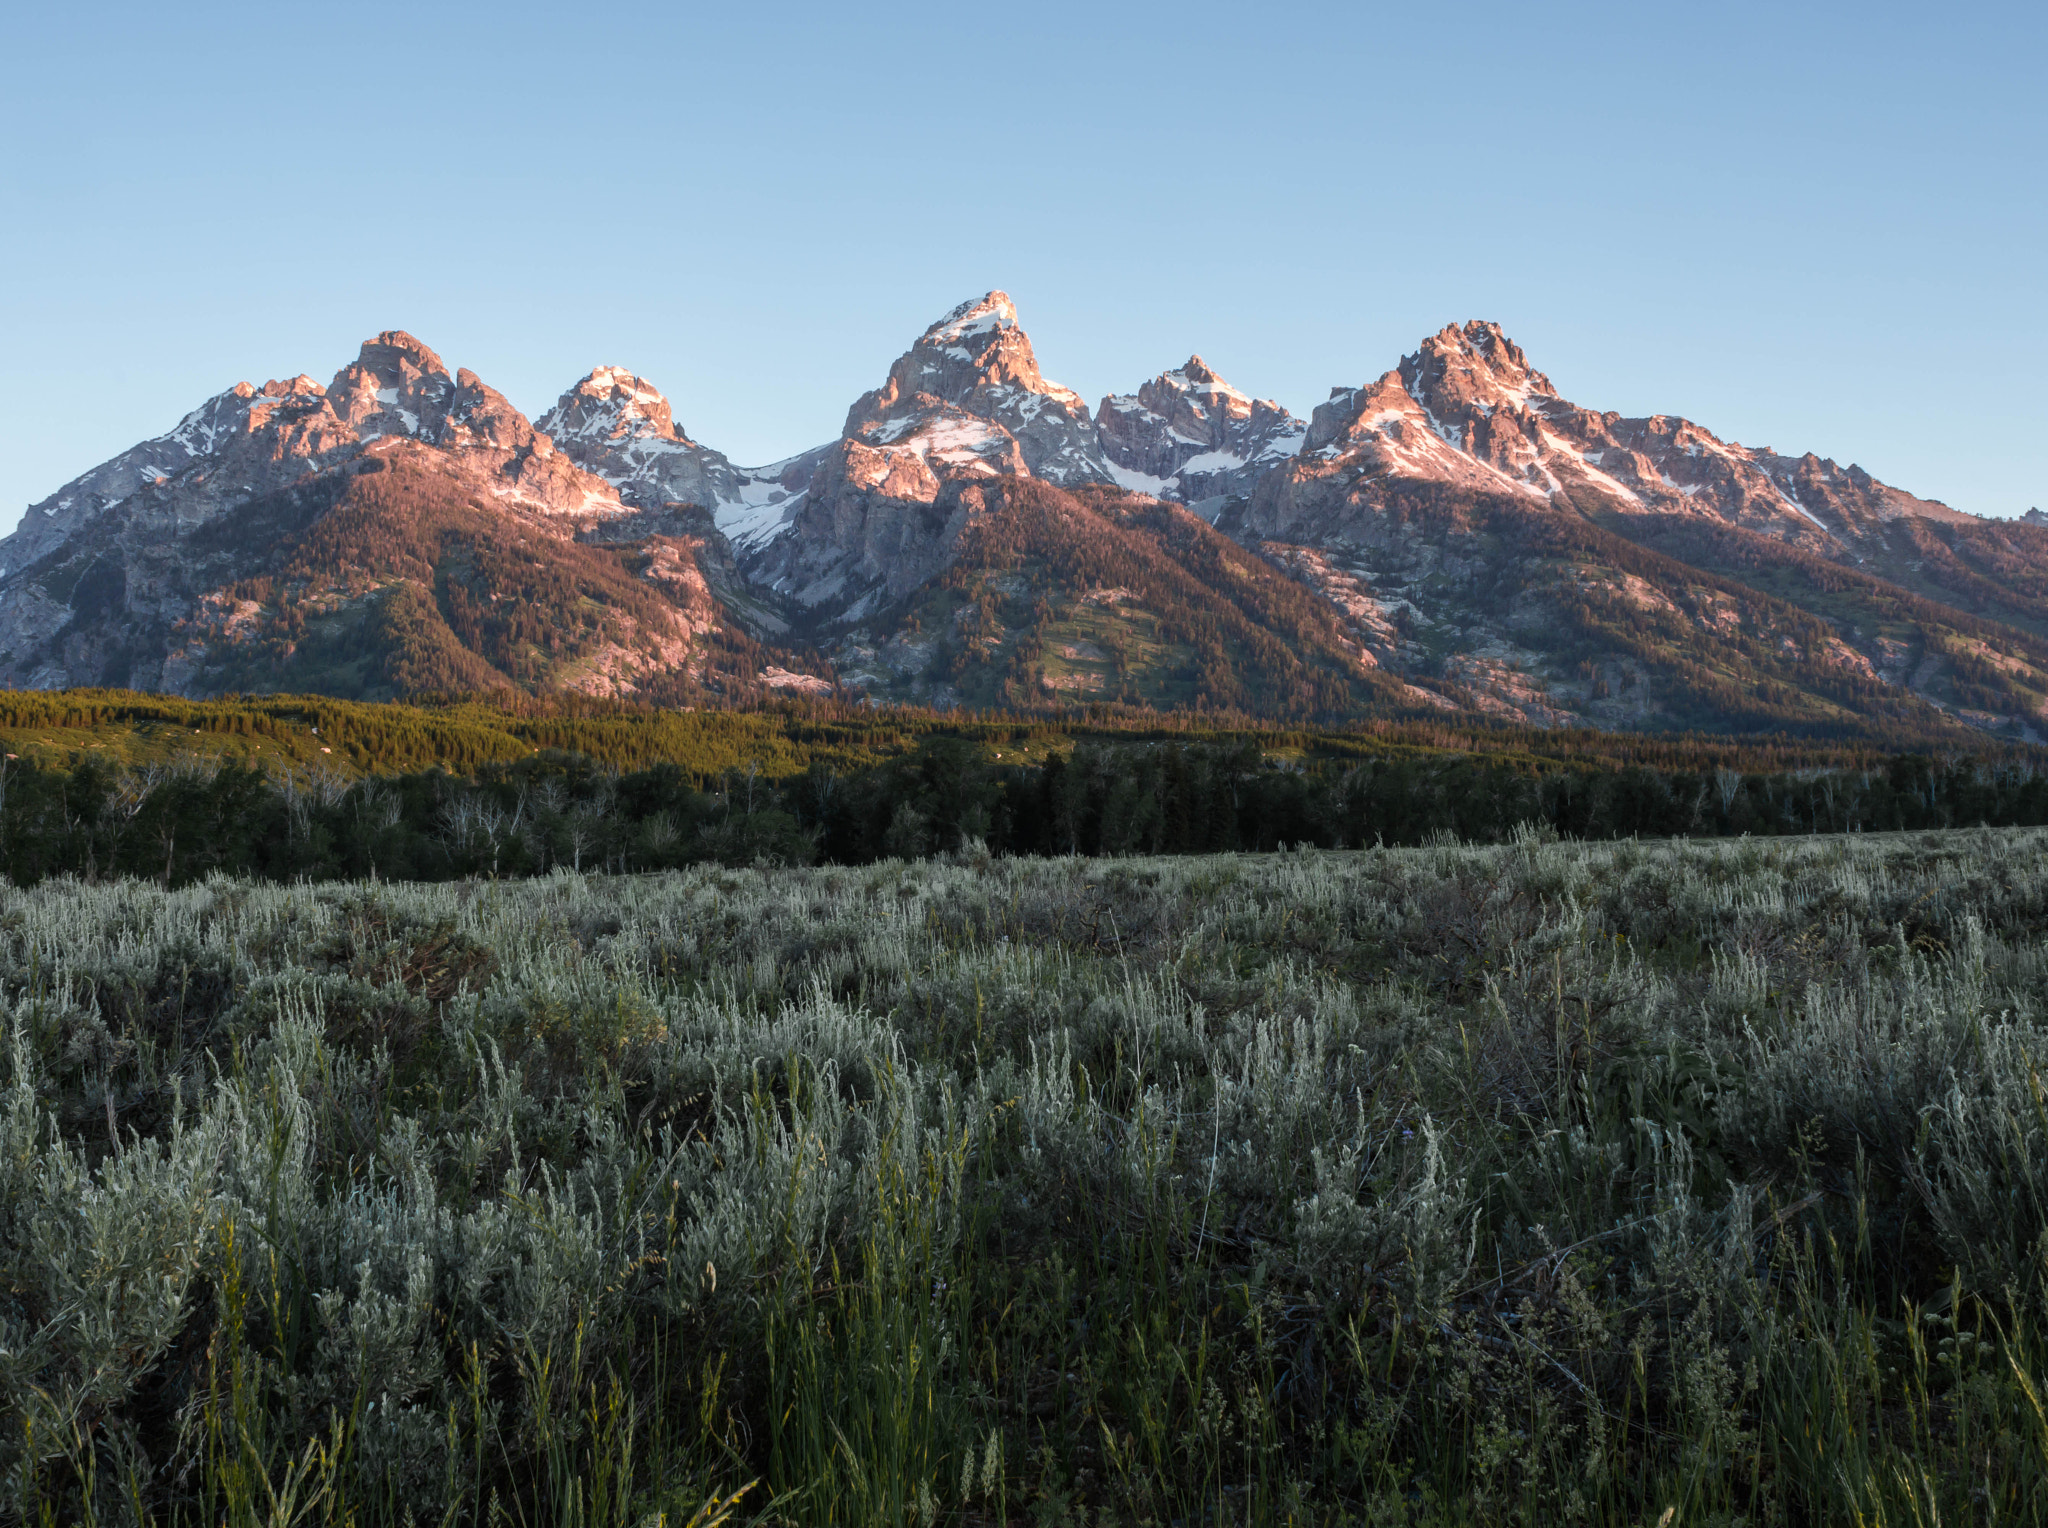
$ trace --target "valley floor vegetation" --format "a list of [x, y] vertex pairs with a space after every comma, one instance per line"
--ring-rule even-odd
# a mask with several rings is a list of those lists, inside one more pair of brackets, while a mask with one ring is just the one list
[[1496, 844], [1526, 824], [1572, 839], [1772, 836], [1970, 826], [2048, 826], [2048, 773], [2034, 757], [1913, 756], [1771, 770], [1547, 759], [1413, 748], [1314, 755], [1239, 741], [1111, 741], [1032, 737], [1022, 742], [934, 732], [891, 756], [841, 767], [817, 760], [776, 778], [754, 760], [705, 776], [666, 762], [625, 772], [580, 753], [552, 749], [458, 775], [440, 767], [394, 775], [269, 768], [219, 758], [121, 766], [88, 757], [54, 765], [12, 755], [0, 760], [0, 871], [19, 886], [57, 875], [153, 877], [169, 888], [223, 872], [275, 881], [492, 879], [570, 871], [647, 872], [698, 863], [792, 865], [910, 859], [975, 846], [1002, 855], [1154, 855], [1422, 844], [1440, 835]]
[[800, 1524], [2019, 1524], [2048, 1515], [2048, 833], [2008, 830], [1639, 844], [1565, 842], [1531, 827], [1499, 844], [1130, 859], [945, 857], [814, 868], [721, 867], [442, 884], [77, 881], [0, 890], [0, 1515], [25, 1524]]

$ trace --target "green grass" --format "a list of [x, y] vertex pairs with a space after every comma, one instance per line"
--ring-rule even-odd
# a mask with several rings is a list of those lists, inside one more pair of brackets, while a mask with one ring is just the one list
[[439, 885], [51, 884], [0, 895], [0, 1517], [33, 1523], [253, 1524], [770, 1522], [783, 1524], [2022, 1523], [2048, 1513], [2047, 832], [1981, 831], [1842, 839], [1469, 847], [1152, 860], [946, 861]]

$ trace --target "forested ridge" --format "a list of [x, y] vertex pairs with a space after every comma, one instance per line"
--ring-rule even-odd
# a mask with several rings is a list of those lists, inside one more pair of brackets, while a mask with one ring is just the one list
[[1031, 855], [1171, 854], [1503, 840], [1524, 826], [1570, 838], [1766, 836], [2048, 822], [2048, 774], [2037, 751], [1995, 746], [1978, 753], [1886, 752], [1873, 746], [1378, 723], [1337, 731], [1187, 724], [1103, 707], [1091, 721], [791, 704], [777, 711], [644, 712], [570, 698], [415, 707], [289, 697], [199, 702], [107, 692], [0, 695], [0, 863], [18, 885], [56, 876], [145, 876], [173, 886], [220, 872], [283, 880], [346, 877], [434, 880], [546, 873], [557, 868], [645, 871], [696, 863], [853, 863], [961, 852]]
[[1093, 639], [1107, 644], [1113, 665], [1095, 698], [1194, 711], [1211, 727], [1219, 712], [1325, 719], [1358, 713], [1361, 707], [1401, 708], [1401, 682], [1358, 664], [1355, 647], [1330, 604], [1177, 505], [1096, 488], [1067, 493], [1028, 479], [1007, 481], [994, 508], [968, 524], [957, 559], [924, 601], [913, 601], [907, 620], [938, 626], [953, 596], [976, 607], [955, 623], [941, 665], [967, 694], [981, 694], [1014, 708], [1047, 701], [1047, 657], [1081, 610], [1129, 601], [1151, 630], [1119, 630], [1115, 620], [1092, 627]]

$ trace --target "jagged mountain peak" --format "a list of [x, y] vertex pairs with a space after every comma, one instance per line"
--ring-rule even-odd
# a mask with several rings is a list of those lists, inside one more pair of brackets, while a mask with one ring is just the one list
[[571, 387], [536, 424], [564, 446], [571, 440], [609, 440], [646, 439], [688, 441], [687, 434], [675, 425], [669, 400], [652, 382], [628, 369], [616, 366], [599, 366]]
[[1398, 371], [1407, 390], [1441, 416], [1443, 410], [1487, 416], [1499, 408], [1523, 409], [1533, 400], [1556, 399], [1556, 391], [1547, 376], [1531, 367], [1523, 350], [1493, 321], [1472, 320], [1462, 326], [1451, 324], [1424, 340], [1414, 354], [1403, 358]]
[[1141, 385], [1136, 395], [1110, 395], [1103, 399], [1096, 418], [1104, 452], [1121, 487], [1194, 504], [1248, 494], [1258, 477], [1300, 449], [1306, 426], [1275, 402], [1254, 399], [1231, 385], [1196, 353], [1180, 367], [1165, 371]]
[[630, 417], [668, 419], [673, 429], [669, 402], [657, 386], [644, 377], [618, 366], [600, 366], [579, 386], [593, 393], [599, 389], [619, 403], [623, 412]]
[[374, 368], [386, 364], [409, 365], [422, 372], [438, 372], [446, 374], [447, 368], [435, 351], [407, 331], [394, 329], [380, 332], [360, 346], [358, 362]]
[[357, 358], [339, 371], [327, 390], [332, 393], [374, 382], [377, 389], [396, 389], [408, 393], [426, 389], [453, 390], [453, 379], [448, 367], [436, 352], [406, 331], [386, 330], [361, 344]]
[[971, 398], [980, 389], [1012, 389], [1054, 400], [1086, 420], [1087, 410], [1079, 395], [1042, 376], [1029, 337], [1019, 323], [1014, 302], [1002, 291], [992, 291], [981, 298], [963, 302], [926, 329], [910, 350], [896, 361], [884, 386], [860, 399], [849, 414], [845, 437], [858, 435], [861, 425], [925, 394], [979, 413]]
[[[1439, 481], [1475, 491], [1552, 498], [1561, 491], [1587, 492], [1629, 508], [1674, 508], [1691, 513], [1714, 464], [1756, 457], [1683, 420], [1661, 416], [1632, 422], [1569, 404], [1497, 321], [1473, 320], [1443, 327], [1371, 385], [1336, 389], [1314, 413], [1303, 454], [1323, 460], [1348, 459], [1363, 474]], [[1747, 495], [1791, 535], [1827, 527], [1780, 490]]]
[[1037, 477], [1064, 488], [1116, 481], [1087, 406], [1076, 392], [1045, 380], [1009, 295], [993, 291], [950, 309], [895, 360], [883, 385], [861, 396], [850, 408], [840, 440], [822, 451], [773, 527], [763, 525], [743, 552], [750, 574], [809, 610], [831, 613], [867, 612], [878, 598], [899, 596], [949, 564], [964, 528], [999, 478]]
[[361, 344], [357, 359], [340, 369], [326, 391], [338, 418], [365, 441], [388, 435], [408, 435], [432, 441], [438, 439], [457, 386], [438, 354], [408, 333], [390, 329]]
[[[1045, 379], [1009, 296], [993, 290], [981, 298], [961, 303], [924, 331], [910, 349], [894, 361], [885, 384], [859, 398], [848, 412], [841, 439], [899, 455], [907, 451], [930, 457], [927, 425], [957, 435], [957, 425], [944, 423], [950, 413], [974, 416], [1013, 437], [1028, 472], [1062, 485], [1112, 481], [1086, 404], [1076, 392]], [[970, 452], [978, 463], [1006, 456], [1000, 449]], [[928, 463], [932, 471], [944, 474], [944, 465]]]
[[[494, 453], [505, 458], [493, 468], [549, 502], [566, 492], [568, 502], [584, 503], [584, 495], [562, 475], [568, 464], [550, 465], [555, 454], [550, 441], [503, 395], [465, 367], [452, 374], [437, 352], [404, 330], [387, 330], [362, 343], [356, 360], [341, 368], [325, 391], [325, 401], [341, 427], [353, 433], [356, 443], [365, 444], [387, 437], [406, 437], [451, 450]], [[521, 481], [533, 477], [532, 468], [545, 465], [546, 489]]]
[[[490, 633], [490, 602], [538, 601], [576, 656], [552, 681], [605, 692], [682, 664], [710, 617], [702, 588], [654, 597], [624, 564], [575, 552], [576, 536], [631, 518], [614, 487], [579, 468], [498, 391], [466, 367], [455, 372], [414, 336], [393, 329], [366, 341], [326, 388], [309, 375], [233, 386], [186, 415], [176, 427], [74, 480], [31, 514], [0, 552], [0, 684], [132, 683], [179, 691], [282, 685], [287, 674], [328, 674], [310, 687], [388, 684], [476, 688], [508, 683], [493, 661], [540, 673], [548, 663]], [[399, 665], [379, 681], [349, 662], [350, 643]], [[569, 605], [607, 614], [568, 617], [562, 589], [584, 589]], [[448, 618], [433, 589], [470, 613]], [[539, 584], [517, 583], [540, 567]]]
[[[1479, 491], [1548, 494], [1551, 484], [1528, 482], [1522, 463], [1504, 464], [1493, 459], [1491, 434], [1482, 443], [1461, 414], [1449, 422], [1429, 406], [1427, 388], [1409, 386], [1402, 370], [1396, 368], [1368, 385], [1333, 389], [1329, 399], [1314, 409], [1301, 453], [1304, 458], [1350, 463], [1354, 472], [1440, 481]], [[1472, 410], [1483, 425], [1494, 409]]]
[[1215, 409], [1236, 417], [1248, 417], [1254, 406], [1254, 400], [1226, 380], [1195, 353], [1182, 365], [1163, 372], [1140, 387], [1138, 396], [1149, 407], [1166, 412], [1174, 406], [1168, 400], [1185, 399], [1187, 407], [1200, 411]]
[[1233, 387], [1198, 354], [1193, 354], [1181, 366], [1162, 374], [1162, 378], [1173, 381], [1191, 389], [1205, 390], [1240, 399], [1246, 396]]
[[[1983, 523], [1878, 483], [1858, 467], [1725, 441], [1675, 414], [1626, 419], [1569, 402], [1498, 322], [1447, 324], [1372, 382], [1334, 390], [1310, 425], [1233, 385], [1198, 352], [1091, 411], [1043, 373], [1010, 296], [994, 290], [953, 308], [914, 338], [829, 444], [765, 468], [741, 468], [686, 436], [660, 388], [626, 366], [595, 366], [536, 421], [404, 330], [375, 334], [325, 388], [310, 375], [237, 385], [38, 504], [0, 553], [0, 684], [134, 683], [188, 690], [268, 684], [521, 685], [622, 689], [710, 672], [703, 637], [730, 617], [756, 638], [822, 642], [853, 690], [912, 699], [1109, 694], [1124, 661], [1097, 640], [1106, 621], [1151, 658], [1150, 695], [1174, 695], [1187, 654], [1250, 574], [1222, 536], [1326, 598], [1348, 631], [1339, 668], [1418, 676], [1405, 701], [1547, 722], [1813, 724], [1913, 714], [1929, 700], [1985, 725], [2048, 729], [2048, 649], [2047, 604], [2015, 580], [2048, 565], [2048, 532]], [[1157, 573], [1154, 585], [1092, 586], [1109, 553]], [[1782, 565], [1828, 629], [1793, 620], [1776, 590]], [[1969, 607], [1913, 615], [1876, 578]], [[1262, 704], [1278, 668], [1259, 660], [1241, 703]], [[1638, 640], [1652, 626], [1678, 666], [1658, 668]], [[1307, 628], [1272, 604], [1281, 648]], [[1770, 686], [1763, 698], [1731, 696], [1725, 678]], [[1179, 509], [1096, 489], [1109, 484], [1183, 505]], [[541, 587], [527, 577], [531, 548], [549, 570]], [[530, 617], [566, 646], [535, 646]], [[378, 680], [351, 654], [384, 653]]]
[[1019, 329], [1018, 316], [1012, 299], [1004, 291], [992, 290], [981, 298], [963, 301], [926, 330], [919, 343], [930, 345], [958, 344], [982, 335]]
[[1370, 386], [1335, 389], [1312, 419], [1302, 463], [1260, 488], [1259, 524], [1278, 527], [1314, 503], [1381, 501], [1402, 482], [1428, 482], [1592, 512], [1718, 520], [1850, 565], [1887, 553], [1881, 527], [1902, 517], [1930, 520], [1955, 519], [1955, 512], [1878, 483], [1867, 474], [1811, 455], [1795, 458], [1725, 440], [1679, 415], [1632, 418], [1579, 406], [1566, 399], [1497, 323], [1477, 320], [1444, 327]]
[[[301, 471], [356, 443], [354, 432], [334, 415], [325, 390], [315, 378], [303, 375], [256, 385], [242, 380], [185, 414], [171, 430], [134, 446], [76, 478], [30, 508], [14, 534], [13, 567], [65, 540], [103, 512], [145, 489], [161, 487], [193, 470], [217, 479], [220, 466], [234, 469], [225, 476], [237, 484], [267, 483]], [[201, 495], [212, 503], [236, 490], [217, 481]]]
[[674, 420], [669, 400], [650, 380], [622, 366], [598, 366], [564, 393], [535, 423], [569, 458], [614, 486], [627, 506], [657, 512], [673, 505], [689, 504], [711, 513], [718, 528], [737, 538], [775, 528], [775, 513], [797, 493], [780, 482], [786, 463], [758, 471], [735, 467], [725, 455], [693, 440]]

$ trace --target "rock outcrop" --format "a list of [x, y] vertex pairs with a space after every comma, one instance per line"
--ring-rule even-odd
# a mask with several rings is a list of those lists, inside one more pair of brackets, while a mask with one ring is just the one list
[[1491, 322], [1445, 327], [1373, 382], [1334, 390], [1307, 422], [1229, 385], [1197, 356], [1091, 412], [1076, 393], [1046, 379], [1009, 297], [993, 291], [934, 322], [849, 410], [839, 439], [766, 467], [746, 468], [685, 432], [659, 388], [629, 369], [598, 367], [534, 423], [491, 387], [400, 330], [378, 334], [324, 387], [308, 376], [234, 388], [37, 504], [0, 547], [0, 685], [120, 684], [183, 691], [299, 686], [349, 694], [511, 687], [674, 698], [831, 686], [939, 705], [1091, 698], [1304, 713], [1383, 703], [1553, 724], [1827, 729], [1964, 722], [2034, 739], [2048, 730], [2048, 516], [1988, 522], [1880, 483], [1859, 467], [1738, 444], [1676, 415], [1629, 417], [1575, 405]]
[[[650, 604], [631, 592], [634, 576], [617, 563], [574, 550], [577, 536], [628, 518], [628, 509], [609, 482], [580, 468], [497, 391], [466, 369], [452, 374], [433, 351], [409, 335], [391, 330], [367, 342], [326, 388], [308, 376], [229, 389], [190, 414], [173, 430], [91, 470], [33, 508], [0, 547], [0, 683], [41, 688], [107, 683], [196, 693], [305, 670], [306, 633], [346, 625], [355, 644], [375, 646], [365, 622], [399, 645], [425, 639], [455, 655], [452, 622], [488, 645], [508, 590], [489, 586], [518, 561], [506, 550], [525, 537], [525, 564], [545, 570], [522, 595], [563, 605], [533, 612], [533, 630], [575, 633], [551, 638], [554, 653], [589, 652], [589, 661], [527, 663], [573, 686], [613, 693], [658, 668], [687, 668], [697, 640], [719, 620], [717, 603], [702, 597], [703, 567], [682, 571], [678, 559], [730, 567], [730, 548], [711, 526], [664, 525], [661, 555], [640, 550], [640, 585], [670, 597]], [[455, 685], [518, 683], [489, 660], [454, 655], [437, 667], [399, 662], [392, 674], [441, 672]]]
[[1476, 493], [1504, 494], [1589, 511], [1709, 518], [1850, 561], [1886, 524], [1904, 517], [1946, 521], [1962, 518], [1946, 506], [1881, 484], [1864, 471], [1810, 454], [1797, 458], [1724, 440], [1687, 419], [1663, 415], [1635, 418], [1584, 408], [1566, 400], [1497, 324], [1477, 321], [1442, 329], [1373, 384], [1336, 390], [1315, 412], [1299, 459], [1261, 483], [1251, 524], [1275, 534], [1319, 517], [1355, 490], [1383, 497], [1389, 482], [1433, 482]]
[[1096, 415], [1101, 444], [1116, 480], [1122, 487], [1194, 506], [1212, 520], [1226, 499], [1248, 496], [1265, 474], [1300, 451], [1307, 427], [1280, 404], [1242, 394], [1197, 357], [1143, 384], [1136, 394], [1105, 396]]
[[935, 576], [948, 566], [961, 533], [984, 505], [986, 486], [1003, 477], [1036, 477], [1062, 487], [1112, 483], [1115, 475], [1101, 449], [1087, 406], [1076, 393], [1044, 378], [1009, 297], [999, 291], [960, 305], [928, 328], [892, 366], [887, 380], [851, 406], [840, 442], [818, 454], [803, 504], [746, 554], [748, 573], [817, 618], [856, 619]]
[[649, 381], [618, 366], [598, 367], [572, 387], [537, 422], [538, 427], [582, 467], [611, 483], [628, 506], [655, 511], [673, 502], [712, 507], [738, 498], [743, 474], [722, 454], [696, 442], [674, 421], [668, 399]]
[[[1008, 437], [1029, 474], [1062, 487], [1113, 481], [1086, 404], [1075, 392], [1043, 378], [1029, 338], [1019, 324], [1015, 306], [1004, 292], [992, 291], [981, 299], [960, 304], [933, 325], [894, 363], [883, 386], [858, 398], [849, 411], [841, 438], [897, 453], [940, 454], [944, 462], [970, 469], [976, 460], [992, 468], [1006, 456], [1001, 437]], [[985, 429], [967, 427], [965, 420], [980, 420]]]

